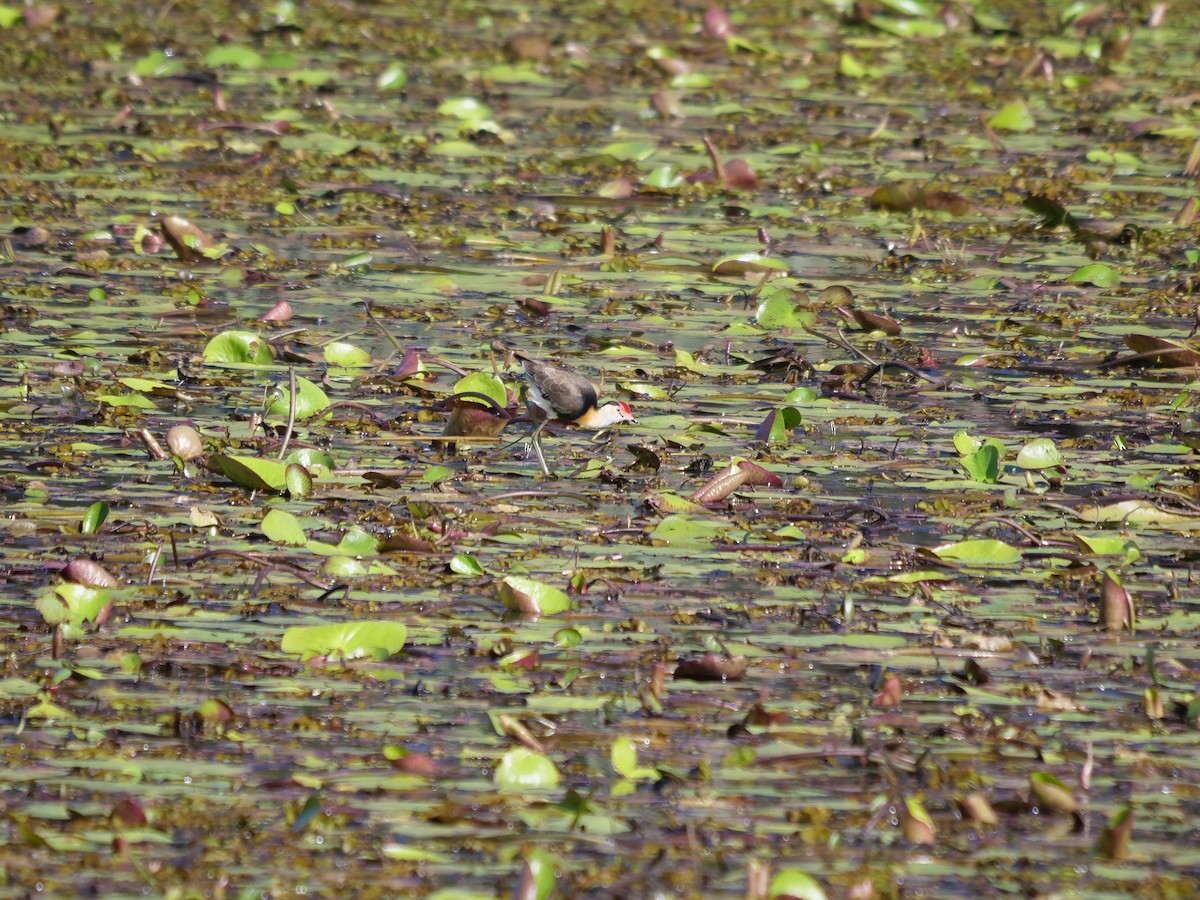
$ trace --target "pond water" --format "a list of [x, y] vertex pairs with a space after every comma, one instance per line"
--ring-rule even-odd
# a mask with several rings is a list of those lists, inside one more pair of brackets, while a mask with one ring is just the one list
[[[5, 887], [15, 894], [114, 896], [760, 897], [1193, 896], [1200, 891], [1195, 688], [1200, 662], [1192, 535], [1200, 524], [1194, 417], [1197, 367], [1196, 46], [1186, 6], [854, 4], [639, 5], [291, 3], [0, 7], [0, 206], [7, 222], [0, 285], [0, 482], [7, 509], [0, 608]], [[520, 374], [504, 347], [576, 368], [639, 419], [605, 434], [550, 426], [541, 439], [551, 476], [528, 451]], [[510, 420], [502, 433], [443, 436], [455, 402]]]

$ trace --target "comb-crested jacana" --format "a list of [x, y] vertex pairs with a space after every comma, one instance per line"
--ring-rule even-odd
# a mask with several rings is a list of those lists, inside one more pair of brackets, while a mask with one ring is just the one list
[[544, 474], [550, 475], [540, 444], [540, 432], [548, 421], [599, 431], [621, 422], [636, 422], [629, 404], [615, 399], [600, 404], [597, 389], [589, 379], [570, 368], [534, 359], [518, 352], [513, 353], [523, 366], [527, 385], [526, 401], [531, 411], [537, 410], [543, 418], [530, 436], [530, 443], [537, 455]]

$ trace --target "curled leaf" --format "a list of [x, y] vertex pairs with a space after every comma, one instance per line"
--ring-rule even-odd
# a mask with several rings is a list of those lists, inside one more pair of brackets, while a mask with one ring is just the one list
[[1200, 366], [1200, 353], [1185, 344], [1144, 334], [1129, 334], [1123, 337], [1124, 342], [1137, 356], [1114, 360], [1110, 365], [1137, 365], [1147, 367], [1178, 368]]
[[507, 608], [526, 616], [554, 615], [570, 608], [570, 598], [565, 592], [530, 578], [512, 575], [494, 583], [497, 595]]
[[999, 821], [998, 816], [985, 795], [979, 792], [973, 792], [955, 801], [964, 820], [976, 825], [996, 825]]
[[872, 313], [855, 308], [838, 307], [838, 312], [855, 323], [861, 330], [867, 332], [880, 331], [889, 336], [899, 336], [902, 332], [902, 326], [897, 322], [889, 317]]
[[872, 701], [872, 706], [887, 709], [895, 708], [901, 704], [903, 696], [903, 688], [898, 675], [888, 673], [881, 688]]
[[182, 262], [191, 264], [206, 258], [204, 252], [213, 246], [213, 240], [202, 230], [184, 218], [176, 216], [166, 216], [160, 222], [160, 232]]
[[710, 503], [723, 499], [743, 485], [764, 485], [777, 488], [783, 485], [782, 479], [756, 463], [743, 461], [732, 464], [720, 472], [699, 488], [691, 496], [691, 500], [698, 503]]
[[171, 428], [167, 434], [167, 442], [171, 452], [184, 461], [195, 459], [204, 453], [202, 438], [196, 429], [187, 425], [178, 425]]
[[1109, 571], [1105, 571], [1102, 578], [1100, 594], [1100, 625], [1108, 631], [1134, 631], [1135, 613], [1132, 599], [1127, 591], [1115, 579]]
[[1128, 855], [1132, 837], [1134, 821], [1133, 809], [1129, 806], [1123, 806], [1112, 816], [1103, 830], [1096, 846], [1096, 854], [1102, 858], [1112, 861], [1119, 861], [1125, 859]]
[[67, 581], [90, 588], [111, 588], [118, 587], [119, 581], [98, 563], [90, 559], [74, 559], [62, 570], [62, 577]]
[[1078, 810], [1079, 804], [1069, 788], [1058, 778], [1047, 773], [1037, 772], [1030, 775], [1030, 788], [1039, 806], [1046, 811], [1062, 813], [1073, 813]]
[[936, 829], [932, 818], [920, 802], [911, 798], [905, 801], [902, 818], [902, 827], [905, 839], [913, 843], [928, 845], [936, 842]]

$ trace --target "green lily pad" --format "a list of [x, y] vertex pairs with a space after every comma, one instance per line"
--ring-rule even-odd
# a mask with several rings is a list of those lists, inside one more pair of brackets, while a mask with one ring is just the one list
[[345, 342], [335, 341], [325, 345], [323, 349], [323, 355], [326, 361], [332, 365], [349, 368], [356, 367], [364, 367], [372, 364], [372, 358], [370, 353], [354, 345]]
[[[453, 394], [474, 393], [480, 394], [493, 401], [497, 408], [503, 410], [507, 404], [507, 391], [502, 381], [493, 374], [481, 372], [474, 372], [460, 379], [453, 387]], [[463, 399], [470, 403], [472, 398], [468, 397]]]
[[376, 88], [381, 91], [401, 90], [406, 86], [408, 78], [407, 73], [403, 65], [397, 62], [390, 65], [376, 78]]
[[610, 748], [610, 758], [613, 769], [623, 777], [636, 780], [647, 779], [657, 779], [659, 775], [658, 770], [652, 767], [643, 767], [638, 764], [638, 753], [636, 743], [633, 739], [625, 737], [618, 737], [613, 742]]
[[1036, 123], [1032, 114], [1026, 104], [1022, 101], [1016, 101], [1006, 104], [991, 117], [987, 121], [988, 126], [997, 131], [1022, 132], [1029, 132], [1035, 127]]
[[214, 336], [208, 343], [203, 352], [203, 358], [206, 363], [228, 365], [269, 365], [273, 360], [272, 352], [269, 344], [259, 336], [249, 332], [239, 331], [229, 331]]
[[1096, 287], [1109, 288], [1118, 286], [1121, 282], [1119, 274], [1109, 266], [1099, 263], [1094, 263], [1078, 268], [1068, 275], [1065, 280], [1070, 283], [1090, 284]]
[[520, 792], [535, 790], [549, 790], [557, 787], [561, 781], [558, 770], [549, 758], [524, 747], [516, 747], [505, 753], [494, 775], [495, 784], [501, 791]]
[[[330, 404], [330, 400], [321, 387], [306, 378], [296, 377], [297, 393], [295, 408], [296, 419], [300, 421], [310, 418], [324, 411]], [[271, 404], [268, 411], [273, 416], [288, 416], [290, 412], [290, 390], [286, 387], [281, 387], [280, 395]]]
[[1061, 453], [1053, 440], [1048, 438], [1040, 438], [1029, 442], [1022, 447], [1016, 458], [1016, 464], [1025, 469], [1033, 470], [1058, 467], [1065, 463]]
[[237, 457], [220, 454], [213, 454], [208, 457], [206, 464], [209, 469], [225, 476], [239, 486], [247, 489], [283, 492], [287, 484], [287, 464], [278, 461], [253, 457]]
[[787, 897], [796, 900], [826, 900], [827, 895], [819, 882], [811, 876], [797, 868], [786, 868], [779, 871], [771, 880], [768, 891], [768, 898]]
[[284, 653], [333, 657], [349, 659], [367, 656], [385, 658], [398, 652], [403, 648], [407, 637], [407, 629], [402, 623], [391, 621], [367, 621], [350, 623], [313, 626], [295, 626], [287, 629], [282, 637], [281, 648]]
[[508, 609], [528, 615], [554, 615], [568, 610], [572, 604], [570, 598], [566, 593], [559, 589], [527, 577], [511, 575], [495, 583], [495, 592]]
[[262, 531], [272, 542], [297, 546], [302, 546], [307, 542], [307, 537], [298, 519], [290, 513], [280, 509], [273, 509], [268, 511], [262, 522]]
[[1023, 554], [1020, 549], [995, 539], [980, 539], [944, 544], [933, 548], [933, 553], [942, 558], [956, 561], [975, 566], [994, 566], [1009, 565], [1020, 560]]

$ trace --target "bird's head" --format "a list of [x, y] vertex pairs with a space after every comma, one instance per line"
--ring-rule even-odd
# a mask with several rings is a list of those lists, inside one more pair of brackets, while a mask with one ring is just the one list
[[637, 422], [630, 406], [623, 401], [611, 400], [599, 406], [589, 415], [581, 419], [576, 423], [588, 428], [602, 429], [621, 422]]
[[629, 404], [623, 401], [617, 400], [607, 402], [603, 407], [611, 418], [611, 423], [622, 422], [629, 422], [636, 423], [636, 419]]

